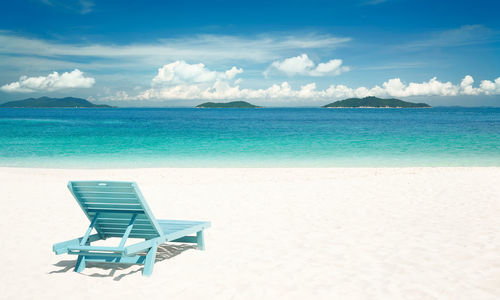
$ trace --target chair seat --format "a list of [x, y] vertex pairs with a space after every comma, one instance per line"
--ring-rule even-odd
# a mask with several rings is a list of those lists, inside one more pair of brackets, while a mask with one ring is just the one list
[[167, 241], [171, 241], [184, 236], [195, 233], [204, 229], [210, 227], [210, 222], [202, 221], [173, 220], [158, 220], [159, 225], [162, 229]]

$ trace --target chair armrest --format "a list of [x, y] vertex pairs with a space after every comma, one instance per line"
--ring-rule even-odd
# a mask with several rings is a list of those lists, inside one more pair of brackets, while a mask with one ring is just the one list
[[[74, 239], [54, 244], [53, 246], [53, 250], [57, 255], [67, 253], [68, 251], [68, 247], [74, 247], [79, 246], [83, 237], [79, 237]], [[99, 235], [98, 234], [94, 234], [89, 236], [88, 240], [87, 240], [89, 243], [101, 239]]]
[[94, 246], [87, 246], [73, 245], [69, 245], [71, 246], [67, 246], [68, 251], [86, 251], [84, 252], [92, 251], [107, 252], [111, 252], [122, 253], [124, 249], [121, 247], [114, 247]]

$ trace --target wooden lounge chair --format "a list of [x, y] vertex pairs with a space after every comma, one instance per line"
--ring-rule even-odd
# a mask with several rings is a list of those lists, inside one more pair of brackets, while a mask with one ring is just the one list
[[[53, 251], [57, 254], [65, 253], [78, 255], [75, 271], [80, 272], [84, 270], [86, 262], [101, 262], [135, 264], [144, 264], [143, 275], [148, 276], [152, 273], [158, 245], [168, 242], [196, 243], [199, 250], [204, 250], [203, 230], [210, 226], [210, 222], [196, 221], [164, 220], [157, 220], [153, 215], [135, 182], [85, 181], [70, 181], [67, 186], [90, 221], [90, 225], [83, 237], [78, 238], [59, 243], [53, 245]], [[91, 242], [106, 239], [111, 237], [121, 237], [118, 247], [92, 246]], [[127, 238], [138, 238], [146, 240], [125, 247]], [[94, 228], [97, 234], [90, 234]]]

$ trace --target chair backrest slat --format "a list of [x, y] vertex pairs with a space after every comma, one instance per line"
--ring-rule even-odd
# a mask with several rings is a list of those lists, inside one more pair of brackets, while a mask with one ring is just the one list
[[132, 182], [96, 181], [70, 181], [67, 186], [88, 218], [92, 220], [97, 212], [99, 215], [95, 227], [98, 233], [104, 237], [120, 237], [124, 234], [133, 215], [137, 214], [135, 222], [129, 237], [149, 239], [157, 237], [163, 234], [162, 230], [143, 197], [136, 183]]

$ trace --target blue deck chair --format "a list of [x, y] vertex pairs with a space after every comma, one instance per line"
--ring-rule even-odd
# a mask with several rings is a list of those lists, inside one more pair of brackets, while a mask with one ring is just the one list
[[[148, 276], [152, 273], [158, 245], [168, 242], [196, 243], [199, 250], [204, 250], [203, 230], [210, 226], [210, 222], [196, 221], [164, 220], [157, 220], [153, 215], [135, 182], [85, 181], [70, 181], [67, 186], [90, 221], [90, 225], [83, 237], [78, 238], [59, 243], [53, 245], [53, 250], [57, 255], [66, 253], [78, 256], [75, 271], [80, 272], [84, 270], [86, 262], [101, 262], [135, 264], [144, 264], [143, 275]], [[113, 247], [91, 246], [92, 242], [105, 239], [119, 236], [121, 240], [118, 246]], [[126, 242], [128, 238], [138, 238], [146, 240], [125, 247]], [[90, 234], [94, 228], [98, 233]]]

